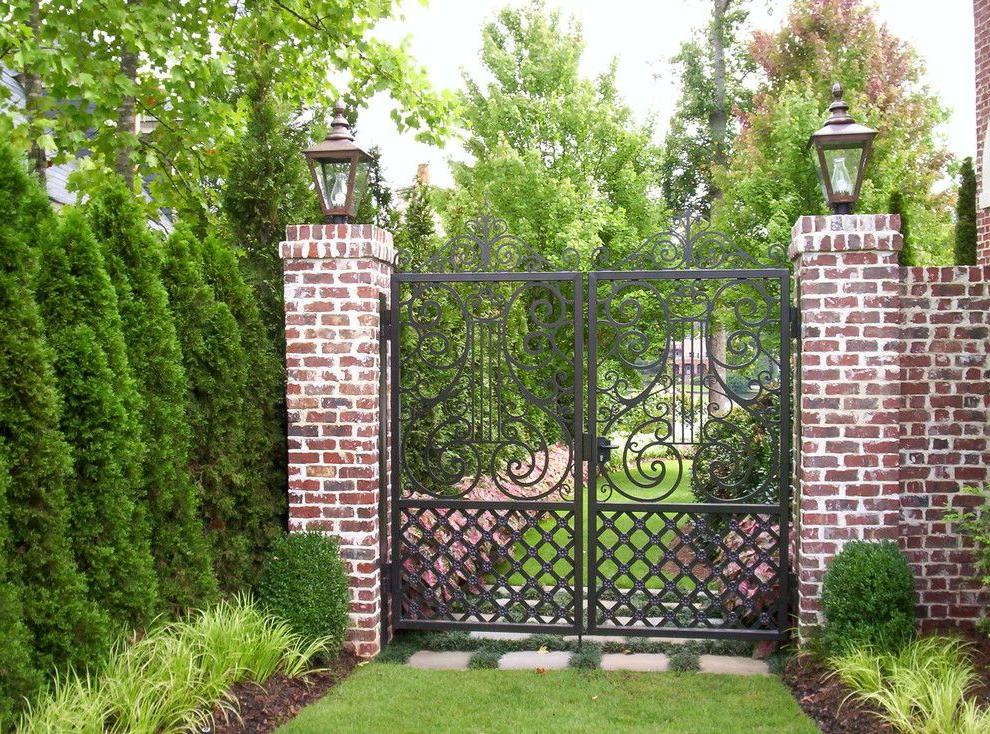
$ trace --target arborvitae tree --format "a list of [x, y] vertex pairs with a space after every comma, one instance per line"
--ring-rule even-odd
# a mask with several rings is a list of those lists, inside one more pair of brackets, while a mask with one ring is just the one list
[[42, 337], [44, 329], [32, 288], [36, 270], [36, 245], [52, 233], [53, 221], [48, 199], [7, 148], [0, 146], [0, 434], [4, 439], [9, 472], [7, 528], [10, 546], [8, 576], [20, 589], [24, 620], [33, 635], [35, 668], [47, 671], [64, 664], [90, 664], [100, 656], [109, 642], [109, 619], [88, 597], [85, 581], [75, 564], [69, 534], [71, 519], [66, 492], [72, 469], [71, 451], [59, 428], [61, 405], [55, 385], [50, 348]]
[[904, 200], [901, 191], [896, 190], [891, 193], [888, 206], [888, 213], [900, 215], [900, 232], [902, 236], [902, 248], [898, 255], [898, 263], [902, 266], [913, 266], [918, 264], [915, 251], [913, 247], [913, 241], [910, 236], [910, 229], [909, 216], [905, 210]]
[[236, 255], [230, 246], [217, 238], [209, 237], [202, 245], [202, 259], [205, 278], [212, 288], [216, 298], [229, 308], [239, 327], [242, 347], [247, 358], [247, 402], [244, 413], [247, 453], [245, 460], [249, 468], [247, 481], [257, 486], [248, 490], [252, 496], [257, 496], [261, 507], [267, 505], [269, 509], [264, 532], [259, 539], [266, 547], [284, 524], [287, 505], [285, 456], [284, 371], [283, 362], [267, 333], [254, 291], [244, 280]]
[[363, 223], [371, 223], [390, 231], [394, 230], [398, 222], [398, 214], [393, 205], [393, 193], [385, 179], [381, 164], [381, 150], [376, 145], [368, 150], [370, 160], [368, 164], [368, 180], [366, 192], [358, 206], [355, 221]]
[[437, 242], [435, 216], [431, 200], [431, 188], [424, 182], [418, 178], [413, 187], [408, 190], [405, 210], [395, 236], [394, 241], [403, 269], [414, 271], [420, 269], [435, 249]]
[[32, 664], [32, 642], [30, 633], [24, 621], [21, 600], [21, 589], [11, 576], [9, 565], [11, 549], [8, 521], [9, 508], [7, 495], [10, 483], [9, 467], [4, 442], [0, 438], [0, 638], [3, 642], [0, 646], [0, 728], [10, 721], [11, 716], [20, 706], [21, 701], [35, 692], [41, 686], [41, 673]]
[[150, 518], [152, 548], [162, 601], [176, 610], [202, 606], [214, 598], [218, 589], [200, 512], [201, 492], [190, 471], [191, 432], [186, 413], [188, 384], [172, 311], [160, 276], [162, 249], [159, 240], [148, 231], [144, 214], [129, 191], [119, 182], [111, 182], [93, 195], [87, 206], [88, 219], [103, 248], [107, 269], [116, 292], [127, 349], [127, 355], [144, 405], [141, 424], [147, 450], [142, 471]]
[[954, 245], [955, 253], [955, 264], [960, 265], [976, 265], [977, 235], [977, 208], [976, 204], [977, 194], [976, 178], [972, 158], [966, 157], [962, 163], [960, 170], [960, 181], [956, 206], [956, 216]]
[[286, 225], [321, 220], [308, 169], [300, 151], [308, 145], [307, 132], [303, 127], [291, 124], [289, 114], [279, 108], [274, 99], [270, 76], [262, 71], [250, 87], [242, 103], [249, 108], [248, 120], [243, 138], [230, 154], [230, 164], [222, 197], [222, 209], [234, 243], [245, 253], [245, 264], [249, 281], [259, 294], [262, 315], [275, 344], [281, 344], [284, 314], [283, 307], [282, 268], [277, 245], [284, 237]]
[[69, 529], [77, 564], [88, 580], [90, 596], [109, 612], [114, 623], [137, 628], [151, 619], [158, 606], [157, 585], [152, 562], [146, 504], [141, 473], [144, 451], [139, 425], [141, 404], [127, 358], [116, 295], [108, 276], [100, 249], [80, 212], [71, 211], [62, 217], [57, 233], [46, 240], [42, 248], [45, 267], [38, 274], [37, 297], [45, 323], [46, 334], [55, 353], [54, 369], [63, 400], [60, 428], [73, 449], [73, 482], [69, 499], [72, 517]]
[[258, 483], [251, 480], [245, 415], [248, 410], [248, 356], [243, 349], [238, 325], [229, 308], [215, 298], [203, 275], [200, 244], [188, 230], [180, 229], [168, 240], [163, 277], [176, 318], [176, 325], [190, 386], [188, 410], [194, 437], [192, 467], [203, 489], [203, 509], [213, 550], [217, 576], [224, 590], [235, 590], [253, 583], [263, 549], [267, 546], [271, 504], [257, 493]]

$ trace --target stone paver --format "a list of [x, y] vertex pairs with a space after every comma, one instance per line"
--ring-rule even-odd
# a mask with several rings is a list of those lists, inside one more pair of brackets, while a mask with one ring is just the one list
[[520, 632], [496, 631], [480, 631], [476, 630], [469, 633], [469, 637], [478, 639], [499, 640], [515, 641], [528, 639], [532, 636], [530, 633]]
[[661, 654], [633, 653], [635, 654], [602, 654], [601, 670], [617, 670], [643, 672], [663, 672], [669, 669], [669, 659], [667, 655]]
[[555, 651], [543, 653], [534, 651], [507, 652], [499, 661], [499, 668], [507, 670], [533, 670], [539, 668], [550, 670], [560, 670], [568, 667], [571, 656], [571, 652]]
[[408, 665], [416, 668], [440, 670], [466, 670], [472, 654], [471, 652], [439, 651], [420, 650], [413, 654], [407, 661]]
[[747, 657], [735, 656], [701, 655], [699, 659], [699, 668], [701, 672], [738, 675], [769, 675], [770, 671], [766, 662]]

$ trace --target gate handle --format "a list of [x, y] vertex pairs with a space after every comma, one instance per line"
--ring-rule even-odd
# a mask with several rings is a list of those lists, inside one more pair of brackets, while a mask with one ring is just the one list
[[602, 437], [598, 437], [597, 443], [598, 453], [598, 459], [600, 464], [606, 464], [610, 461], [612, 451], [620, 448], [619, 445], [612, 445], [607, 438]]

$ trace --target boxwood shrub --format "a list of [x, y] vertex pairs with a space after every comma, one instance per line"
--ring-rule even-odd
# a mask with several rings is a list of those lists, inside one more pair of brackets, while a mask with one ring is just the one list
[[287, 621], [295, 632], [309, 639], [324, 636], [331, 637], [337, 649], [342, 645], [348, 624], [349, 599], [347, 578], [336, 540], [318, 533], [292, 533], [278, 538], [264, 559], [261, 576], [257, 591], [260, 599], [272, 613]]
[[847, 544], [833, 560], [824, 577], [822, 593], [822, 604], [826, 621], [823, 640], [830, 651], [836, 653], [858, 646], [871, 645], [883, 650], [895, 650], [911, 639], [914, 633], [915, 613], [914, 584], [913, 576], [906, 559], [893, 541], [876, 542], [854, 541]]

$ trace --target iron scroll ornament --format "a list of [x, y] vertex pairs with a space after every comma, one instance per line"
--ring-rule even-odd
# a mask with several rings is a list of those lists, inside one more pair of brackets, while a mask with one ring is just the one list
[[603, 245], [594, 251], [592, 257], [593, 269], [626, 271], [647, 270], [680, 270], [751, 269], [785, 267], [787, 262], [785, 245], [774, 244], [769, 247], [764, 257], [758, 257], [742, 248], [726, 234], [710, 227], [706, 220], [688, 211], [675, 218], [670, 228], [653, 234], [629, 252], [623, 252], [618, 248]]

